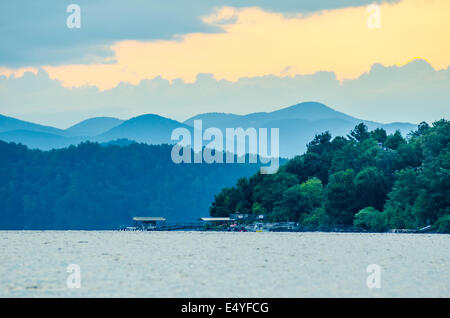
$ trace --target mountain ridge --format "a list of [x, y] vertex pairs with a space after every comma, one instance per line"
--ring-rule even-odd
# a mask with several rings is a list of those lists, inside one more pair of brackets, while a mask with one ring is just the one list
[[[280, 155], [284, 157], [291, 157], [303, 153], [306, 149], [306, 144], [314, 135], [328, 130], [333, 136], [344, 135], [360, 122], [366, 124], [370, 130], [381, 128], [385, 129], [388, 134], [399, 130], [404, 136], [418, 126], [410, 123], [378, 123], [373, 121], [360, 119], [335, 110], [324, 104], [316, 102], [303, 102], [269, 112], [259, 112], [243, 115], [215, 112], [198, 114], [189, 118], [182, 122], [155, 114], [145, 114], [125, 120], [118, 119], [113, 117], [95, 117], [84, 120], [64, 130], [48, 126], [39, 125], [6, 116], [0, 117], [0, 139], [10, 142], [22, 143], [31, 148], [46, 150], [66, 147], [84, 141], [91, 141], [103, 143], [119, 139], [123, 139], [150, 144], [168, 144], [175, 143], [170, 139], [172, 130], [178, 128], [186, 128], [192, 133], [194, 120], [202, 120], [203, 128], [216, 127], [223, 131], [227, 128], [280, 128]], [[2, 118], [7, 118], [6, 123], [2, 125]], [[31, 128], [26, 134], [27, 127]], [[91, 133], [87, 135], [82, 132]], [[17, 127], [21, 129], [12, 129]]]
[[162, 144], [166, 143], [168, 144], [173, 143], [170, 139], [171, 134], [167, 132], [180, 127], [190, 129], [190, 127], [172, 119], [155, 114], [146, 114], [137, 116], [125, 121], [121, 124], [95, 137], [93, 141], [108, 141], [122, 138], [126, 138], [138, 142], [142, 142], [152, 144]]
[[114, 117], [92, 117], [94, 118], [89, 118], [75, 124], [64, 130], [73, 136], [89, 136], [98, 135], [119, 125], [125, 121]]

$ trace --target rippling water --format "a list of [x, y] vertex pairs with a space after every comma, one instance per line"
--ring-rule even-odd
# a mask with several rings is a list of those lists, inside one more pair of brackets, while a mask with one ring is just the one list
[[[245, 297], [450, 297], [450, 235], [306, 233], [267, 233], [173, 232], [27, 231], [0, 231], [0, 296], [7, 297]], [[369, 275], [366, 271], [368, 264], [378, 264], [381, 269], [380, 276], [381, 288], [368, 289], [366, 280]], [[68, 264], [80, 265], [81, 288], [67, 288]]]

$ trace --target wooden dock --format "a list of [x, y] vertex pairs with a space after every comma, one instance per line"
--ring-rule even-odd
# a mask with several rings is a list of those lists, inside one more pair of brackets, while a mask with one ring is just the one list
[[192, 222], [190, 223], [164, 223], [157, 226], [147, 227], [136, 226], [132, 227], [125, 227], [118, 229], [121, 231], [195, 231], [204, 230], [205, 226], [205, 224], [204, 223], [196, 222]]
[[156, 230], [163, 231], [174, 231], [193, 230], [203, 230], [204, 228], [204, 223], [194, 222], [192, 223], [167, 223], [163, 226]]

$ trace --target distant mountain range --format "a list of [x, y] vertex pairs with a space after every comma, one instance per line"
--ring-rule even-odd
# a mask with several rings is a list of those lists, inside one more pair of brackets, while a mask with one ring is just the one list
[[103, 133], [117, 126], [118, 126], [125, 121], [120, 119], [109, 117], [96, 117], [94, 118], [90, 118], [72, 126], [65, 130], [70, 136], [95, 136]]
[[394, 123], [384, 124], [356, 118], [334, 110], [326, 105], [315, 102], [305, 102], [271, 112], [262, 112], [243, 115], [220, 113], [210, 113], [200, 114], [181, 122], [153, 114], [143, 115], [126, 120], [108, 117], [102, 117], [90, 118], [64, 130], [32, 123], [13, 118], [0, 115], [0, 140], [11, 142], [21, 143], [31, 148], [37, 148], [43, 150], [66, 147], [70, 145], [75, 145], [87, 140], [106, 143], [119, 139], [125, 139], [150, 144], [171, 144], [171, 133], [175, 128], [183, 127], [193, 131], [194, 120], [202, 120], [204, 129], [211, 127], [216, 127], [222, 130], [225, 136], [225, 128], [280, 128], [280, 156], [285, 157], [292, 157], [305, 151], [307, 143], [317, 134], [328, 130], [334, 136], [340, 135], [344, 136], [357, 124], [362, 122], [366, 124], [370, 130], [377, 128], [384, 128], [389, 134], [398, 130], [404, 135], [417, 128], [417, 125], [409, 123]]

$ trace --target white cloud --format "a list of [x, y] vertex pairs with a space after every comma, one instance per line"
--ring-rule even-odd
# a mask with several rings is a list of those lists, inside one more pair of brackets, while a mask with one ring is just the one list
[[444, 117], [449, 119], [450, 107], [450, 69], [436, 71], [424, 60], [417, 60], [403, 66], [384, 67], [378, 64], [373, 66], [371, 71], [354, 80], [346, 80], [341, 84], [332, 72], [320, 72], [310, 75], [299, 75], [292, 77], [279, 77], [271, 75], [259, 77], [242, 78], [235, 82], [214, 79], [211, 74], [200, 74], [194, 83], [186, 83], [180, 79], [170, 82], [160, 77], [149, 80], [143, 80], [137, 85], [122, 83], [110, 90], [100, 91], [95, 87], [68, 88], [62, 87], [59, 81], [49, 79], [48, 74], [41, 69], [38, 74], [26, 73], [22, 78], [0, 76], [0, 113], [7, 115], [64, 128], [83, 119], [94, 116], [111, 116], [126, 118], [146, 113], [154, 113], [180, 120], [184, 120], [193, 115], [205, 112], [222, 112], [243, 114], [261, 111], [270, 111], [304, 101], [316, 101], [324, 103], [337, 110], [364, 119], [385, 122], [401, 121], [418, 123], [423, 120], [430, 122]]

